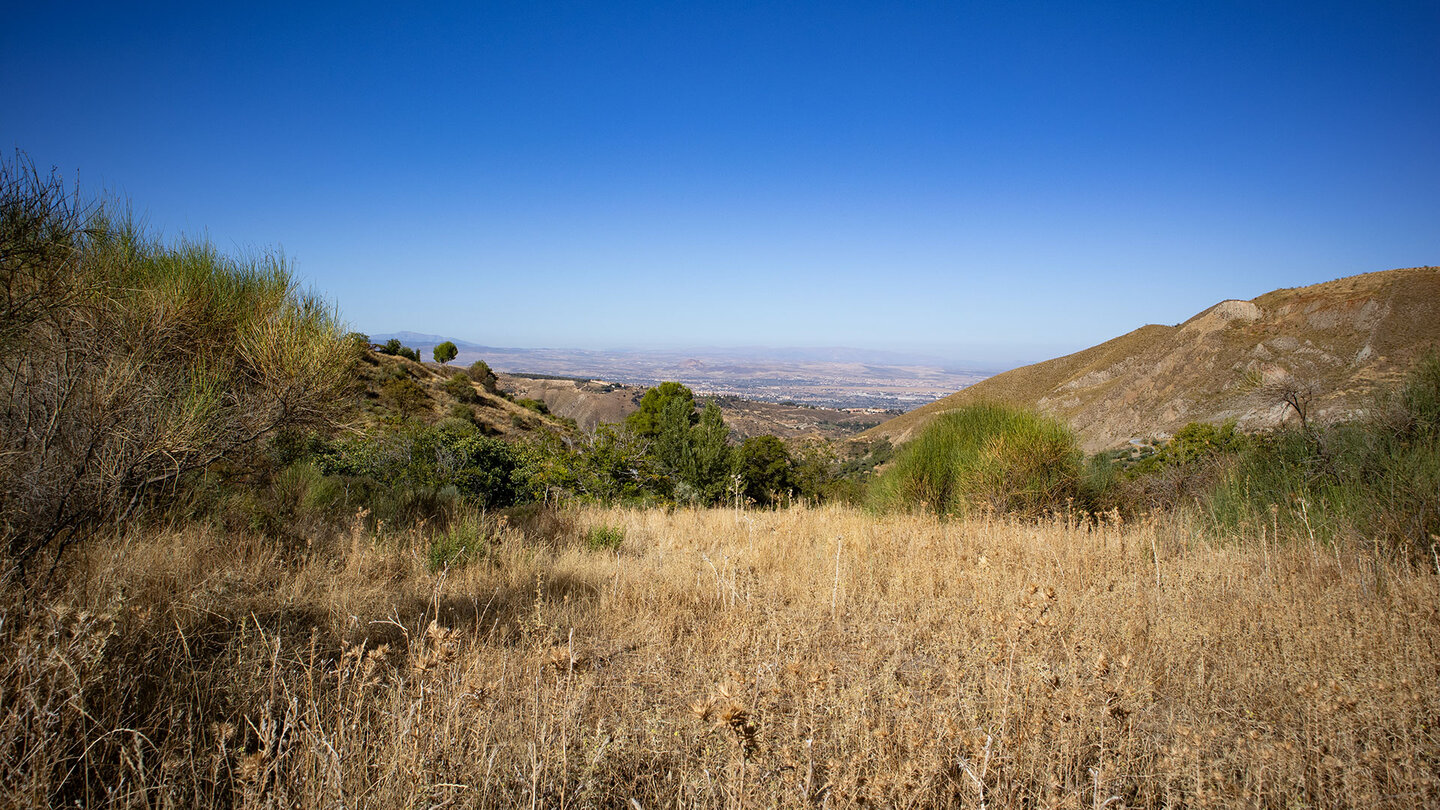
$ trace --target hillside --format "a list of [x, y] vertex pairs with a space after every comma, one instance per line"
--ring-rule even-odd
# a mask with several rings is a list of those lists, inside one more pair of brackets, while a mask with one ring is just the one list
[[863, 436], [905, 442], [935, 416], [969, 403], [995, 401], [1026, 406], [1063, 419], [1076, 430], [1087, 452], [1118, 446], [1132, 438], [1165, 435], [1191, 421], [1222, 422], [1234, 419], [1243, 430], [1258, 430], [1276, 426], [1294, 415], [1279, 397], [1289, 387], [1309, 396], [1311, 416], [1321, 422], [1334, 422], [1368, 408], [1378, 390], [1397, 381], [1426, 349], [1440, 344], [1440, 268], [1424, 267], [1369, 273], [1305, 287], [1276, 290], [1249, 301], [1224, 300], [1177, 326], [1149, 325], [1080, 352], [1005, 372], [869, 430]]
[[451, 390], [444, 384], [464, 368], [419, 362], [368, 350], [357, 367], [359, 414], [361, 424], [374, 423], [397, 414], [401, 409], [387, 387], [401, 380], [414, 383], [420, 391], [409, 406], [420, 421], [431, 424], [456, 415], [473, 422], [484, 434], [509, 439], [518, 439], [537, 432], [566, 432], [571, 428], [552, 417], [488, 392], [467, 379], [464, 386]]

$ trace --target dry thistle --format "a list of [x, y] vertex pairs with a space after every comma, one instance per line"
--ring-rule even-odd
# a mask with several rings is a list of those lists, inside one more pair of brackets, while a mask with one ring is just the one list
[[258, 781], [264, 770], [267, 758], [263, 751], [256, 752], [240, 756], [237, 763], [237, 774], [240, 780], [247, 782], [253, 782]]
[[1110, 670], [1110, 660], [1106, 654], [1102, 652], [1095, 661], [1093, 668], [1093, 674], [1098, 679], [1102, 679], [1108, 675]]
[[703, 723], [708, 722], [711, 718], [715, 707], [713, 698], [702, 701], [695, 701], [690, 704], [688, 708], [691, 713], [699, 722]]
[[732, 700], [720, 707], [717, 713], [717, 728], [726, 727], [732, 731], [741, 747], [743, 756], [747, 759], [758, 751], [758, 726], [750, 712], [739, 703]]

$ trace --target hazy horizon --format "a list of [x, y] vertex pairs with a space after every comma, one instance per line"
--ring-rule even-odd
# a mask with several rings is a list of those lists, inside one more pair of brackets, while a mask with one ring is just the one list
[[429, 346], [430, 342], [420, 342], [420, 338], [450, 340], [462, 346], [523, 351], [576, 351], [602, 354], [607, 353], [743, 357], [750, 356], [776, 356], [799, 353], [843, 352], [873, 355], [878, 361], [889, 355], [891, 362], [944, 366], [979, 371], [1000, 371], [1082, 350], [1087, 346], [1028, 347], [1023, 345], [951, 346], [940, 344], [890, 347], [865, 345], [859, 342], [846, 345], [819, 344], [765, 345], [758, 344], [704, 345], [697, 344], [561, 345], [524, 346], [488, 344], [460, 335], [444, 335], [408, 330], [381, 331], [358, 329], [375, 340], [398, 336], [412, 336], [418, 345]]

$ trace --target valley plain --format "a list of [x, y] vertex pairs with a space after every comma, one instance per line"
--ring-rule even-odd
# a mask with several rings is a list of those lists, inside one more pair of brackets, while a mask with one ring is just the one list
[[[571, 378], [646, 387], [669, 381], [681, 382], [701, 394], [776, 403], [791, 402], [835, 409], [907, 410], [927, 404], [979, 381], [1002, 369], [957, 369], [929, 357], [850, 349], [719, 349], [682, 352], [617, 350], [529, 349], [486, 347], [451, 339], [460, 350], [455, 362], [461, 366], [482, 359], [498, 372]], [[372, 335], [378, 342], [393, 336], [418, 350], [427, 361], [433, 346], [447, 338], [410, 331]]]

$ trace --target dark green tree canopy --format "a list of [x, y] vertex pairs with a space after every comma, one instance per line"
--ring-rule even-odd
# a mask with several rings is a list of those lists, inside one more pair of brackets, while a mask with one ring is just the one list
[[489, 393], [496, 393], [498, 389], [498, 382], [497, 377], [485, 361], [477, 360], [469, 366], [468, 373], [471, 379], [482, 386]]
[[441, 364], [445, 364], [454, 359], [458, 354], [458, 349], [454, 343], [450, 341], [445, 341], [434, 347], [433, 352], [434, 359]]
[[[694, 394], [689, 388], [678, 382], [663, 382], [658, 386], [649, 389], [642, 398], [639, 405], [639, 410], [627, 417], [626, 424], [639, 438], [656, 439], [660, 435], [667, 410], [673, 408], [675, 413], [683, 413], [688, 425], [694, 425], [698, 420], [695, 410]], [[672, 406], [672, 402], [679, 403]]]
[[689, 429], [689, 440], [681, 472], [682, 479], [696, 490], [705, 502], [714, 503], [723, 498], [733, 464], [733, 450], [728, 443], [729, 430], [717, 405], [711, 401], [706, 403], [697, 424]]
[[783, 442], [775, 436], [763, 435], [746, 439], [739, 450], [738, 469], [747, 497], [759, 503], [771, 504], [794, 486], [791, 455]]

